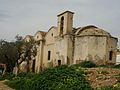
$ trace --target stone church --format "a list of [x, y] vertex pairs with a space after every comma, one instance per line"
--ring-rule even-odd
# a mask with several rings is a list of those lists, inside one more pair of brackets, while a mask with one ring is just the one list
[[38, 31], [33, 37], [38, 43], [37, 54], [35, 62], [35, 72], [40, 72], [42, 69], [56, 66], [65, 64], [69, 64], [69, 65], [73, 64], [77, 64], [85, 60], [91, 60], [97, 64], [114, 64], [116, 63], [117, 45], [118, 40], [117, 38], [110, 35], [111, 34], [93, 25], [90, 25], [82, 27], [77, 28], [73, 28], [73, 18], [74, 12], [68, 11], [66, 11], [58, 15], [57, 16], [58, 20], [57, 22], [57, 26], [53, 26], [47, 31], [49, 32]]

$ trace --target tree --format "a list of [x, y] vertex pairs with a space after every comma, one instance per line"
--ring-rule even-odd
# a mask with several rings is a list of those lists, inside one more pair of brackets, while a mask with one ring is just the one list
[[[0, 40], [0, 63], [3, 63], [7, 65], [7, 70], [8, 72], [12, 72], [14, 67], [15, 67], [15, 66], [19, 68], [19, 66], [23, 61], [27, 61], [29, 67], [29, 60], [30, 60], [34, 57], [36, 56], [36, 51], [37, 51], [35, 46], [35, 42], [36, 41], [32, 40], [28, 42], [25, 42], [23, 38], [21, 38], [23, 37], [18, 35], [14, 38], [17, 40], [10, 42], [4, 40]], [[28, 66], [28, 70], [29, 72], [29, 68]]]
[[[19, 36], [16, 36], [17, 42], [15, 42], [19, 44], [15, 45], [18, 47], [19, 57], [17, 60], [17, 66], [19, 69], [19, 65], [24, 61], [28, 62], [27, 63], [27, 72], [29, 72], [29, 61], [35, 59], [36, 54], [37, 52], [36, 45], [34, 44], [36, 44], [34, 40], [32, 39], [29, 41], [27, 41], [23, 39]], [[22, 40], [22, 44], [21, 42]]]
[[4, 40], [0, 40], [0, 63], [3, 63], [7, 65], [7, 71], [10, 72], [12, 71], [14, 66], [15, 66], [15, 64], [17, 57], [18, 56], [16, 52], [17, 52], [17, 51], [16, 47], [15, 42], [8, 42]]

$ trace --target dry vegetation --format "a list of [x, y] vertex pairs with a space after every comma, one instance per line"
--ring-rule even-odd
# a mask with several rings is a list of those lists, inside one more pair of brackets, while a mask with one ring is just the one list
[[86, 78], [91, 85], [94, 89], [96, 88], [108, 86], [118, 86], [118, 82], [117, 75], [120, 75], [120, 69], [110, 68], [100, 67], [98, 68], [85, 68]]

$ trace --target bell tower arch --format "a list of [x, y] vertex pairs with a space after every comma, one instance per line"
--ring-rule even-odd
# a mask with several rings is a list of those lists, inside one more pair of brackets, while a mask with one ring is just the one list
[[73, 24], [73, 15], [74, 13], [70, 11], [66, 11], [58, 15], [58, 35], [61, 35], [59, 36], [72, 32]]

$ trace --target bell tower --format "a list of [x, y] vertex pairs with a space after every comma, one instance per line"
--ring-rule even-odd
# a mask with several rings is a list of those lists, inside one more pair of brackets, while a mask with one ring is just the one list
[[62, 13], [58, 15], [57, 14], [58, 20], [58, 35], [61, 36], [68, 33], [72, 32], [72, 27], [73, 29], [72, 25], [73, 27], [73, 14], [75, 13], [70, 11], [66, 11]]

